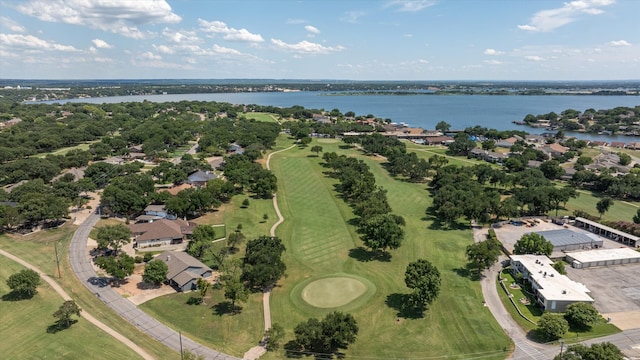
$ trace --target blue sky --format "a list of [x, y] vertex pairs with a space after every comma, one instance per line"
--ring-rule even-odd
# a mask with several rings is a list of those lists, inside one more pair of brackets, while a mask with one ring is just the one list
[[583, 0], [567, 1], [545, 0], [303, 0], [234, 0], [0, 0], [0, 78], [42, 79], [241, 78], [294, 79], [415, 80], [640, 80], [640, 28], [637, 24], [640, 5], [638, 0]]

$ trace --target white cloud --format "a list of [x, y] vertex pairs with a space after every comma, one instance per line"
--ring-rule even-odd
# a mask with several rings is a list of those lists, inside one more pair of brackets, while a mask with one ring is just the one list
[[97, 48], [107, 48], [105, 49], [113, 48], [113, 46], [109, 44], [105, 41], [100, 39], [93, 39], [92, 42], [95, 46]]
[[504, 54], [502, 53], [504, 52], [500, 51], [490, 48], [486, 48], [483, 53], [486, 55], [494, 56]]
[[311, 33], [315, 34], [319, 34], [320, 32], [320, 30], [313, 26], [309, 25], [307, 25], [306, 27], [305, 25], [305, 30], [306, 30]]
[[299, 54], [326, 54], [334, 52], [341, 51], [345, 49], [344, 47], [339, 45], [335, 47], [329, 47], [316, 43], [309, 42], [305, 40], [294, 44], [289, 44], [277, 39], [272, 38], [271, 43], [280, 49], [293, 52]]
[[427, 64], [430, 62], [427, 60], [423, 59], [419, 59], [417, 62], [420, 64]]
[[64, 23], [78, 25], [115, 33], [128, 37], [138, 39], [151, 37], [153, 33], [139, 30], [138, 26], [146, 24], [161, 23], [177, 23], [181, 21], [181, 17], [172, 12], [170, 5], [164, 0], [49, 0], [31, 0], [16, 7], [20, 12], [44, 21]]
[[103, 57], [96, 57], [93, 59], [95, 62], [102, 63], [109, 63], [113, 62], [113, 60], [109, 58]]
[[254, 43], [264, 42], [264, 40], [260, 34], [254, 34], [243, 28], [238, 30], [238, 29], [228, 27], [226, 23], [219, 21], [211, 21], [211, 22], [201, 19], [197, 19], [202, 31], [209, 33], [219, 34], [223, 34], [223, 39], [231, 41], [251, 42]]
[[365, 16], [366, 14], [365, 12], [361, 11], [348, 11], [344, 13], [344, 14], [340, 19], [341, 21], [351, 23], [357, 23], [361, 17]]
[[159, 55], [153, 54], [152, 52], [148, 51], [143, 53], [140, 56], [141, 59], [148, 60], [162, 60], [162, 57]]
[[529, 24], [525, 25], [518, 25], [519, 29], [527, 31], [534, 31], [547, 32], [576, 21], [580, 15], [597, 15], [605, 12], [600, 8], [606, 6], [613, 4], [615, 0], [573, 0], [575, 1], [565, 2], [562, 7], [548, 10], [542, 10], [534, 14]]
[[436, 0], [391, 0], [385, 4], [385, 7], [392, 7], [397, 8], [396, 11], [403, 12], [415, 12], [420, 11], [428, 7], [430, 7], [436, 4]]
[[631, 46], [631, 43], [630, 43], [625, 40], [616, 40], [618, 41], [613, 41], [609, 42], [609, 45], [617, 47], [627, 46]]
[[503, 62], [498, 60], [493, 59], [491, 60], [484, 60], [484, 63], [492, 65], [499, 65], [503, 64]]
[[525, 59], [538, 62], [542, 61], [546, 60], [545, 59], [539, 56], [535, 55], [527, 55], [529, 56], [524, 56]]
[[0, 23], [1, 23], [3, 27], [7, 27], [10, 31], [19, 33], [23, 33], [27, 30], [21, 25], [15, 21], [9, 18], [5, 17], [0, 17]]
[[175, 52], [173, 49], [165, 45], [161, 45], [155, 46], [157, 45], [152, 45], [154, 49], [158, 52], [165, 54], [174, 54]]
[[162, 35], [169, 41], [176, 44], [189, 43], [196, 43], [200, 42], [200, 38], [197, 35], [195, 31], [190, 31], [184, 30], [174, 31], [166, 28], [162, 30]]
[[240, 51], [230, 48], [219, 46], [215, 44], [214, 44], [212, 48], [214, 52], [218, 54], [231, 55], [243, 55]]
[[9, 34], [0, 34], [0, 45], [5, 45], [13, 48], [42, 51], [53, 51], [74, 52], [79, 50], [70, 45], [63, 45], [48, 41], [31, 35]]

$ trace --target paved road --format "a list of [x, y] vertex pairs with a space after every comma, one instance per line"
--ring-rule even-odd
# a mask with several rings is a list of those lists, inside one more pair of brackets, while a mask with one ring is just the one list
[[[80, 314], [82, 317], [118, 340], [140, 355], [143, 359], [148, 360], [154, 359], [151, 355], [130, 340], [103, 323], [94, 317], [84, 309]], [[42, 279], [46, 282], [66, 301], [73, 300], [53, 279], [40, 270], [40, 269], [18, 257], [0, 249], [0, 254], [38, 273]]]
[[[75, 274], [85, 286], [101, 300], [125, 319], [142, 331], [169, 347], [180, 352], [180, 334], [159, 322], [138, 308], [129, 301], [125, 299], [108, 286], [93, 285], [88, 280], [97, 275], [92, 266], [87, 249], [87, 239], [90, 232], [99, 219], [99, 215], [93, 213], [79, 227], [72, 238], [69, 253], [71, 265]], [[182, 335], [182, 348], [203, 356], [207, 359], [232, 360], [238, 359], [202, 345]]]

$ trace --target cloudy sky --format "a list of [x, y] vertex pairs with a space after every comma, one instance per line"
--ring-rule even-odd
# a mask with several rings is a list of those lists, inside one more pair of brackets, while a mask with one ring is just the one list
[[637, 24], [640, 5], [639, 0], [381, 0], [25, 0], [0, 0], [0, 79], [80, 79], [227, 78], [395, 80], [640, 80], [640, 29]]

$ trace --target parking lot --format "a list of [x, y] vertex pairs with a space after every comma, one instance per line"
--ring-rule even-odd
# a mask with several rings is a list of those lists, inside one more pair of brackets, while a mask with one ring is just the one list
[[623, 312], [636, 310], [640, 310], [640, 278], [638, 275], [640, 272], [640, 264], [629, 264], [625, 265], [617, 265], [605, 267], [596, 267], [584, 269], [574, 269], [568, 266], [566, 268], [569, 277], [573, 280], [585, 284], [591, 291], [591, 297], [595, 299], [594, 305], [600, 312], [605, 313]]

